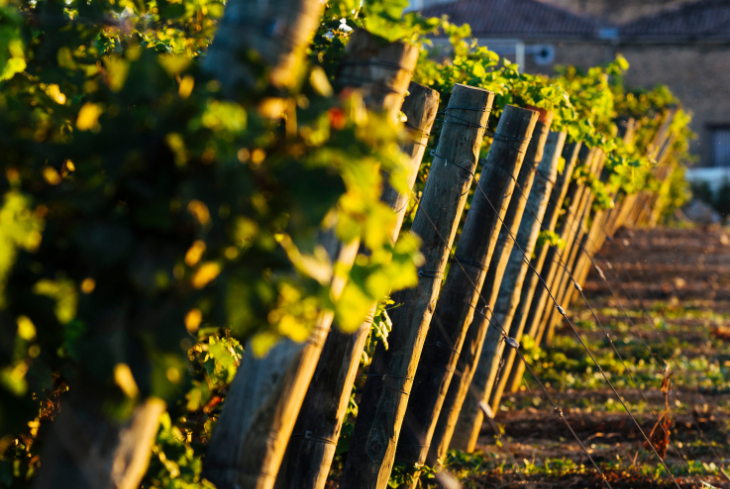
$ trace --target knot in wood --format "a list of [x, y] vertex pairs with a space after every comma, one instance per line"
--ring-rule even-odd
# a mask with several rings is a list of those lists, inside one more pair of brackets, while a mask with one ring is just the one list
[[368, 452], [370, 452], [370, 455], [377, 457], [381, 456], [383, 451], [384, 451], [385, 445], [379, 438], [374, 438], [368, 445]]

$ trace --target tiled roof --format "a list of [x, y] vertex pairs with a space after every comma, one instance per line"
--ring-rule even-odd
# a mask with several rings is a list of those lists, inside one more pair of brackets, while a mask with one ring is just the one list
[[465, 23], [471, 24], [472, 34], [477, 37], [515, 37], [528, 38], [532, 37], [585, 38], [595, 37], [598, 31], [598, 25], [594, 20], [576, 15], [568, 11], [534, 0], [457, 0], [457, 1], [429, 6], [420, 12], [426, 17], [439, 17], [444, 14], [448, 16], [451, 22], [459, 25]]
[[695, 3], [687, 4], [676, 9], [668, 10], [652, 16], [644, 17], [620, 27], [620, 36], [625, 39], [637, 38], [646, 39], [680, 40], [693, 39], [730, 38], [730, 0], [702, 0]]

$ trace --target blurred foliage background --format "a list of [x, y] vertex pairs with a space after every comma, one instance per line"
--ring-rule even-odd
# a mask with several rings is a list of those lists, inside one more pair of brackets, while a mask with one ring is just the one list
[[[642, 141], [658, 126], [657, 114], [680, 105], [666, 88], [627, 90], [620, 76], [629, 67], [623, 58], [584, 73], [568, 66], [552, 77], [527, 74], [471, 39], [469, 27], [403, 12], [404, 0], [331, 0], [308, 51], [308, 61], [297, 86], [282, 90], [266, 83], [267, 66], [254, 56], [242, 60], [261, 81], [229, 98], [202, 62], [227, 5], [218, 0], [66, 0], [0, 0], [0, 300], [0, 487], [27, 487], [40, 463], [40, 451], [56, 414], [74, 390], [114, 419], [125, 419], [142, 400], [158, 397], [167, 403], [143, 487], [182, 488], [213, 487], [200, 479], [201, 456], [248, 339], [258, 355], [284, 336], [303, 342], [321, 309], [334, 309], [342, 327], [358, 327], [372, 299], [385, 301], [389, 291], [415, 284], [419, 241], [406, 233], [393, 245], [383, 231], [393, 213], [379, 201], [384, 169], [395, 188], [407, 193], [400, 143], [404, 133], [385, 116], [367, 112], [357, 91], [337, 93], [337, 68], [352, 29], [364, 28], [388, 41], [410, 42], [422, 47], [414, 80], [440, 91], [444, 106], [454, 82], [484, 87], [497, 93], [489, 127], [495, 128], [505, 104], [532, 105], [555, 111], [554, 128], [608, 152], [612, 177], [608, 182], [592, 182], [599, 206], [609, 208], [616, 190], [630, 193], [657, 186]], [[336, 268], [317, 245], [317, 236], [330, 228], [346, 243], [359, 238], [368, 248], [350, 271]], [[617, 136], [616, 117], [635, 116], [640, 122], [637, 142], [626, 146]], [[673, 126], [677, 173], [686, 159], [687, 116]], [[347, 274], [352, 285], [339, 304], [331, 300], [328, 287], [333, 274]], [[372, 341], [387, 340], [387, 315], [381, 306]], [[673, 181], [671, 206], [679, 206], [686, 197], [681, 176]], [[450, 38], [449, 50], [432, 49], [427, 36], [439, 32]], [[426, 157], [414, 193], [418, 197], [431, 163]]]

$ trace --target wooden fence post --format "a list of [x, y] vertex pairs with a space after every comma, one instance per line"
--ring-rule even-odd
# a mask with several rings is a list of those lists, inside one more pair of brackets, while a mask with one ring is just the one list
[[[301, 409], [281, 467], [276, 482], [276, 489], [323, 489], [327, 479], [357, 371], [361, 355], [370, 330], [373, 318], [371, 314], [357, 332], [348, 334], [335, 327], [330, 331]], [[402, 111], [407, 117], [406, 127], [410, 136], [402, 149], [410, 156], [411, 164], [408, 181], [409, 188], [413, 187], [428, 141], [428, 137], [434, 122], [439, 104], [439, 95], [436, 91], [411, 81], [408, 95], [403, 104]], [[399, 214], [390, 239], [395, 242], [407, 209], [409, 195], [398, 194], [389, 185], [383, 192], [382, 200]]]
[[[605, 228], [607, 235], [612, 236], [618, 228], [618, 219], [621, 214], [623, 207], [628, 196], [622, 190], [618, 190], [614, 197], [615, 207], [610, 210], [605, 224]], [[628, 117], [621, 117], [617, 123], [619, 133], [627, 144], [633, 144], [636, 136], [636, 132], [638, 128], [638, 123], [634, 118]]]
[[159, 419], [166, 409], [165, 402], [157, 398], [150, 398], [139, 405], [129, 419], [121, 422], [109, 419], [101, 407], [89, 402], [95, 394], [78, 390], [66, 403], [54, 423], [42, 453], [43, 467], [33, 479], [31, 486], [35, 489], [79, 487], [134, 489], [138, 487], [147, 470], [151, 453], [159, 427]]
[[[566, 309], [568, 304], [564, 303], [566, 294], [573, 282], [571, 275], [575, 261], [578, 255], [581, 241], [583, 236], [587, 231], [587, 221], [592, 213], [591, 208], [595, 196], [590, 188], [586, 185], [579, 209], [578, 218], [575, 222], [574, 231], [566, 243], [566, 247], [569, 251], [568, 255], [563, 254], [563, 261], [558, 272], [553, 290], [558, 305]], [[562, 320], [563, 316], [557, 312], [555, 305], [549, 302], [549, 315], [546, 314], [546, 333], [543, 338], [543, 344], [550, 344], [553, 337], [556, 325]], [[598, 150], [591, 172], [597, 179], [601, 174], [606, 157], [604, 151]]]
[[[528, 336], [534, 339], [536, 322], [527, 322], [528, 313], [536, 290], [540, 286], [540, 278], [550, 244], [537, 242], [533, 255], [537, 257], [533, 262], [536, 273], [529, 274], [521, 292], [519, 304], [512, 322], [512, 327], [523, 331], [523, 337]], [[564, 199], [571, 181], [581, 142], [565, 144], [562, 155], [565, 160], [565, 166], [562, 172], [557, 176], [543, 220], [543, 228], [548, 231], [554, 231], [562, 208]], [[520, 365], [524, 370], [524, 365], [520, 362], [515, 365], [514, 361], [516, 354], [515, 349], [510, 349], [503, 368], [503, 376], [508, 379], [506, 388], [515, 393], [514, 381], [515, 375], [522, 375], [518, 372]], [[525, 330], [525, 325], [529, 325], [529, 329]]]
[[362, 29], [358, 29], [353, 32], [348, 43], [345, 56], [338, 70], [335, 82], [338, 89], [357, 88], [362, 93], [366, 106], [373, 111], [385, 111], [396, 121], [404, 100], [418, 56], [418, 48], [403, 42], [388, 43]]
[[[589, 256], [592, 256], [599, 251], [608, 235], [604, 230], [610, 213], [604, 211], [599, 211], [593, 219], [593, 223], [589, 231], [584, 237], [581, 243], [579, 251], [579, 255], [574, 268], [573, 275], [578, 286], [582, 288], [590, 268], [590, 261]], [[570, 304], [577, 291], [574, 287], [569, 287], [569, 291], [565, 298], [566, 304]]]
[[[605, 213], [605, 217], [597, 216], [594, 220], [591, 233], [598, 228], [594, 235], [589, 235], [585, 241], [590, 247], [598, 239], [600, 243], [594, 252], [598, 251], [606, 235], [612, 236], [619, 226], [619, 215], [623, 212], [625, 200], [618, 198], [614, 194], [614, 200], [618, 202], [614, 208]], [[506, 366], [513, 365], [508, 381], [507, 389], [514, 393], [518, 391], [523, 377], [525, 367], [522, 362], [514, 364], [515, 351], [511, 351]], [[632, 118], [626, 118], [618, 121], [619, 132], [627, 144], [633, 141], [636, 131], [636, 121]], [[586, 250], [581, 254], [579, 249], [579, 260], [584, 260], [586, 264], [576, 266], [574, 275], [581, 286], [584, 282], [590, 266], [589, 260], [585, 255]], [[533, 320], [530, 329], [525, 333], [534, 339], [537, 335], [538, 323]], [[572, 295], [575, 289], [569, 289]], [[568, 295], [568, 303], [572, 296]]]
[[[556, 306], [550, 295], [558, 299], [558, 290], [562, 282], [563, 275], [573, 248], [573, 244], [585, 219], [585, 205], [590, 190], [583, 182], [576, 182], [579, 188], [575, 198], [574, 206], [570, 206], [571, 215], [567, 216], [563, 225], [565, 230], [561, 235], [564, 245], [563, 249], [556, 252], [551, 263], [553, 270], [552, 282], [547, 282], [548, 287], [543, 287], [543, 302], [536, 341], [540, 344], [544, 343], [543, 338], [551, 323]], [[600, 151], [594, 148], [590, 150], [586, 165], [588, 173], [593, 174], [600, 156]]]
[[387, 352], [381, 343], [376, 350], [365, 386], [345, 468], [340, 483], [341, 489], [364, 488], [384, 488], [388, 483], [398, 438], [411, 386], [441, 284], [441, 279], [473, 178], [486, 125], [494, 94], [486, 90], [458, 84], [453, 88], [448, 107], [444, 112], [444, 122], [434, 159], [411, 230], [421, 238], [424, 263], [419, 269], [419, 286], [394, 293], [393, 300], [403, 306], [393, 309], [391, 316], [393, 327], [389, 337], [389, 347]]
[[490, 321], [494, 318], [494, 310], [503, 278], [509, 263], [522, 218], [534, 180], [537, 168], [541, 161], [552, 121], [552, 112], [538, 109], [540, 114], [521, 169], [516, 184], [521, 190], [511, 199], [486, 276], [482, 289], [478, 306], [485, 314], [474, 319], [470, 328], [480, 329], [481, 323], [485, 323], [486, 334], [471, 382], [471, 388], [479, 397], [465, 396], [451, 440], [451, 447], [472, 452], [476, 438], [473, 433], [479, 431], [483, 418], [479, 403], [483, 399], [488, 400], [488, 394], [491, 389], [495, 373], [491, 368], [492, 353], [490, 338], [495, 334], [501, 337], [498, 327]]
[[[549, 299], [548, 288], [552, 287], [559, 268], [559, 261], [562, 257], [563, 251], [556, 246], [549, 246], [540, 272], [541, 280], [537, 281], [532, 300], [526, 304], [526, 315], [525, 324], [530, 334], [538, 343], [542, 336], [543, 327], [542, 318]], [[565, 183], [567, 188], [557, 209], [558, 215], [564, 203], [568, 202], [562, 221], [556, 224], [556, 233], [561, 240], [565, 241], [573, 230], [573, 222], [576, 218], [582, 193], [584, 189], [582, 184], [573, 179], [578, 159], [584, 160], [584, 164], [591, 164], [596, 151], [581, 145], [576, 145], [574, 149], [571, 173], [566, 175], [567, 179]], [[510, 383], [514, 386], [520, 384], [524, 373], [524, 362], [518, 362], [514, 368], [513, 379]]]
[[486, 273], [510, 200], [514, 194], [515, 176], [519, 173], [536, 119], [534, 112], [507, 105], [500, 119], [494, 141], [482, 166], [478, 189], [475, 193], [458, 242], [458, 249], [439, 297], [417, 370], [396, 452], [396, 461], [410, 465], [425, 463], [434, 429], [466, 335], [467, 329], [472, 320]]
[[320, 22], [325, 4], [318, 0], [266, 0], [253, 2], [245, 0], [231, 0], [226, 5], [224, 14], [204, 62], [205, 69], [216, 77], [229, 95], [236, 99], [236, 88], [249, 90], [257, 85], [258, 77], [252, 64], [244, 63], [242, 59], [251, 58], [251, 51], [256, 52], [257, 62], [267, 67], [268, 83], [280, 88], [287, 88], [295, 85], [303, 73], [303, 60], [306, 55], [306, 49]]
[[[500, 288], [499, 295], [494, 308], [493, 315], [503, 328], [508, 331], [508, 336], [520, 343], [525, 321], [514, 321], [526, 278], [538, 275], [537, 263], [526, 263], [524, 255], [531, 259], [535, 254], [536, 243], [543, 224], [550, 195], [556, 181], [558, 161], [567, 135], [565, 132], [551, 132], [546, 145], [545, 156], [538, 167], [533, 186], [528, 200], [529, 208], [523, 216], [517, 236], [517, 243], [523, 251], [513, 248]], [[509, 348], [507, 357], [500, 353], [500, 359], [503, 363], [499, 367], [501, 374], [492, 389], [490, 403], [493, 410], [497, 409], [511, 369], [510, 354], [514, 355], [514, 348]], [[499, 348], [504, 349], [504, 340]]]
[[[599, 251], [605, 239], [607, 222], [611, 217], [611, 213], [600, 210], [594, 212], [591, 220], [592, 224], [590, 229], [581, 228], [573, 246], [567, 267], [563, 271], [563, 281], [556, 295], [560, 304], [567, 309], [578, 288], [582, 286], [589, 269], [589, 259], [587, 255]], [[666, 149], [671, 146], [671, 138], [668, 138], [670, 122], [674, 112], [670, 112], [654, 137], [650, 146], [650, 152], [654, 152], [653, 147], [657, 147], [655, 158], [660, 164], [666, 156]], [[635, 123], [632, 118], [624, 121], [619, 121], [619, 133], [623, 135], [624, 142], [628, 143], [633, 140]], [[555, 327], [561, 319], [553, 312], [553, 317], [548, 329], [547, 342], [552, 339]], [[593, 199], [592, 194], [588, 203], [586, 213], [590, 212]], [[605, 171], [600, 179], [606, 182], [609, 176]], [[569, 278], [572, 273], [573, 279]]]
[[[656, 116], [662, 120], [658, 129], [651, 141], [648, 145], [647, 156], [651, 159], [658, 161], [659, 156], [667, 141], [670, 135], [671, 124], [676, 113], [676, 109], [669, 109], [666, 113]], [[649, 197], [647, 190], [637, 193], [632, 206], [627, 215], [625, 223], [630, 226], [635, 226], [641, 224], [646, 214], [646, 208]]]
[[660, 188], [649, 197], [646, 205], [647, 213], [644, 223], [651, 228], [655, 227], [661, 215], [663, 208], [660, 204], [661, 198], [669, 192], [670, 182], [669, 177], [676, 165], [671, 159], [672, 148], [675, 141], [674, 136], [670, 136], [665, 143], [657, 157], [657, 165], [654, 172], [655, 178], [661, 183]]
[[[282, 338], [264, 357], [256, 358], [247, 344], [243, 359], [229, 390], [224, 407], [213, 434], [205, 462], [205, 476], [220, 489], [267, 489], [272, 488], [299, 412], [332, 322], [334, 312], [328, 311], [321, 314], [309, 339], [302, 343]], [[395, 104], [397, 106], [369, 106], [373, 110], [384, 110], [394, 117], [400, 109], [418, 54], [418, 48], [404, 43], [383, 44], [365, 31], [359, 30], [352, 34], [345, 58], [353, 60], [353, 68], [368, 68], [371, 79], [359, 79], [361, 84], [366, 86], [369, 103]], [[337, 246], [329, 247], [330, 256], [347, 266], [351, 265], [357, 253], [359, 243], [351, 243], [336, 251]], [[330, 295], [336, 300], [344, 287], [344, 280], [336, 277], [330, 288]], [[338, 244], [330, 235], [327, 241]], [[375, 66], [374, 60], [383, 61]]]
[[[609, 227], [613, 212], [619, 204], [615, 204], [611, 210], [600, 210], [595, 212], [590, 229], [582, 238], [573, 270], [573, 276], [578, 287], [583, 286], [591, 265], [591, 257], [600, 250], [607, 236], [614, 235]], [[629, 144], [633, 141], [635, 122], [633, 118], [623, 118], [617, 122], [619, 133], [623, 138], [624, 144]], [[566, 307], [570, 305], [573, 297], [578, 290], [568, 284], [566, 296], [563, 300]], [[605, 170], [601, 181], [607, 181], [611, 175]], [[618, 190], [611, 197], [614, 202], [619, 201]]]
[[[43, 464], [33, 482], [33, 488], [101, 487], [136, 488], [144, 476], [158, 428], [159, 418], [166, 408], [165, 403], [157, 398], [150, 398], [141, 403], [126, 421], [111, 419], [105, 415], [101, 400], [96, 400], [93, 391], [85, 399], [68, 401], [58, 420], [54, 422], [53, 431], [44, 445]], [[252, 2], [245, 0], [229, 0], [226, 5], [220, 25], [204, 62], [204, 68], [218, 79], [229, 96], [237, 99], [236, 87], [241, 86], [251, 87], [258, 81], [248, 65], [239, 54], [253, 49], [260, 58], [259, 64], [268, 69], [268, 83], [282, 89], [295, 85], [301, 77], [306, 47], [319, 24], [325, 4], [317, 0], [267, 0]], [[76, 392], [94, 388], [75, 384], [70, 387]]]

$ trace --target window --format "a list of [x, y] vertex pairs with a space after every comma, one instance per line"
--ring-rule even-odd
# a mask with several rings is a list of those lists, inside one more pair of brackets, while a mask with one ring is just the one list
[[712, 164], [716, 167], [730, 167], [730, 126], [726, 126], [722, 127], [710, 127], [710, 138], [712, 146]]

